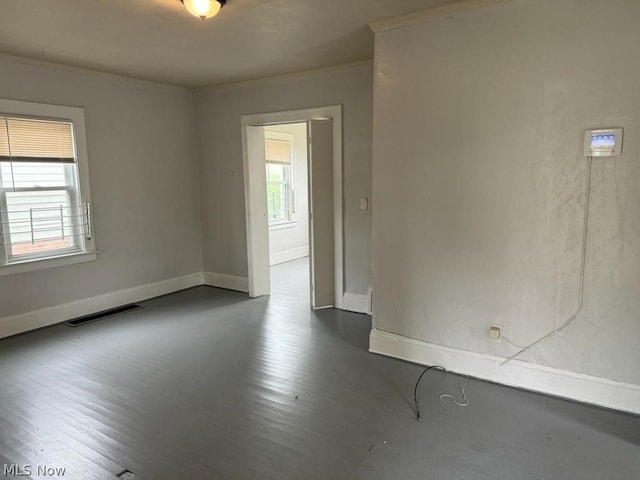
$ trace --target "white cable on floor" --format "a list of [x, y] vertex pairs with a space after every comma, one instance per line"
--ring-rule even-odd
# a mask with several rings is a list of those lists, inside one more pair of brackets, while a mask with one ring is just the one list
[[[439, 365], [427, 366], [418, 378], [414, 388], [414, 401], [416, 413], [416, 420], [420, 422], [421, 418], [420, 406], [418, 396], [420, 383], [427, 372], [433, 369], [441, 370], [445, 375], [448, 373], [446, 369]], [[471, 404], [470, 403], [466, 396], [466, 388], [471, 377], [467, 374], [467, 378], [462, 388], [463, 402], [458, 402], [452, 395], [444, 394], [440, 395], [440, 400], [444, 402], [447, 398], [451, 399], [454, 404], [460, 407], [465, 407]]]
[[518, 357], [532, 348], [538, 345], [567, 328], [577, 317], [581, 312], [583, 308], [583, 300], [585, 277], [586, 255], [587, 245], [588, 223], [591, 183], [592, 157], [588, 157], [587, 176], [585, 200], [585, 207], [583, 231], [582, 251], [581, 258], [580, 278], [578, 296], [578, 306], [575, 313], [559, 327], [550, 332], [529, 345], [523, 348], [515, 354], [507, 358], [499, 364], [502, 366], [506, 365], [509, 362]]
[[445, 401], [446, 398], [451, 399], [454, 404], [460, 407], [467, 407], [470, 403], [466, 396], [466, 388], [471, 376], [467, 375], [467, 378], [464, 385], [463, 384], [462, 390], [463, 402], [458, 402], [454, 396], [447, 394], [443, 394], [439, 397], [441, 401]]

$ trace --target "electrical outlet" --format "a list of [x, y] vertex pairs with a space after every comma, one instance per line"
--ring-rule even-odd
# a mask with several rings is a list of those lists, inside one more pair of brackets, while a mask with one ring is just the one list
[[502, 326], [496, 325], [491, 325], [489, 332], [489, 337], [491, 341], [495, 341], [500, 342], [502, 339]]

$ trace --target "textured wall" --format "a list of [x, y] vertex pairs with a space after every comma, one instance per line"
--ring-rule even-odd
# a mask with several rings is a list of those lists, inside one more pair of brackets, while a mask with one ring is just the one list
[[0, 318], [201, 271], [202, 266], [199, 194], [192, 98], [190, 91], [133, 81], [118, 77], [22, 63], [0, 58], [0, 96], [5, 98], [80, 107], [85, 109], [93, 216], [97, 247], [101, 251], [96, 262], [87, 263], [16, 275], [0, 277]]
[[489, 343], [487, 330], [492, 323], [503, 324], [507, 337], [526, 345], [562, 324], [576, 309], [578, 289], [587, 160], [582, 155], [583, 134], [586, 128], [617, 126], [625, 128], [624, 156], [594, 161], [586, 272], [584, 313], [565, 331], [523, 357], [531, 362], [640, 385], [640, 353], [636, 347], [640, 334], [640, 131], [640, 2], [620, 0], [518, 0], [504, 4], [434, 19], [376, 35], [373, 186], [376, 202], [373, 221], [374, 288], [376, 295], [375, 328], [429, 342], [475, 352], [508, 355], [518, 350], [505, 343]]
[[364, 294], [371, 283], [371, 210], [363, 211], [359, 209], [359, 197], [371, 195], [372, 91], [372, 66], [363, 65], [233, 86], [197, 90], [195, 94], [202, 195], [205, 270], [246, 277], [248, 273], [240, 117], [244, 114], [273, 112], [339, 104], [343, 104], [345, 291]]

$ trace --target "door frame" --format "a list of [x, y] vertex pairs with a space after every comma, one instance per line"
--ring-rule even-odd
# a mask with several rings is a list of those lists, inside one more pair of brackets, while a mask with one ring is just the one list
[[264, 286], [264, 278], [269, 279], [269, 275], [265, 275], [265, 269], [269, 270], [269, 232], [260, 226], [259, 219], [252, 214], [253, 209], [266, 204], [266, 198], [262, 199], [250, 187], [259, 165], [249, 162], [246, 128], [252, 126], [264, 126], [293, 123], [301, 123], [317, 119], [333, 119], [333, 176], [334, 250], [335, 282], [335, 308], [342, 308], [344, 279], [343, 218], [343, 163], [342, 132], [342, 105], [334, 105], [303, 109], [245, 115], [241, 116], [243, 159], [243, 171], [245, 194], [245, 210], [246, 220], [249, 296], [254, 297], [263, 295], [269, 291], [269, 285]]

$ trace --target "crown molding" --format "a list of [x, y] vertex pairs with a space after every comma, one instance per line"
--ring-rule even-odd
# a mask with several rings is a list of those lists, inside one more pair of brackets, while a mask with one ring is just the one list
[[121, 82], [125, 83], [177, 92], [190, 93], [193, 89], [188, 87], [139, 78], [109, 71], [89, 68], [51, 61], [10, 54], [0, 51], [0, 62], [12, 63], [47, 69], [57, 71], [77, 74], [95, 78], [101, 78], [117, 82]]
[[265, 84], [301, 78], [327, 73], [344, 71], [373, 65], [373, 58], [349, 63], [330, 66], [276, 75], [232, 82], [208, 85], [208, 86], [197, 87], [193, 89], [198, 93], [236, 87]]
[[420, 12], [391, 18], [371, 23], [369, 26], [374, 33], [378, 33], [399, 28], [418, 23], [434, 18], [464, 12], [469, 10], [492, 6], [513, 1], [515, 0], [466, 0], [439, 7], [431, 8]]

